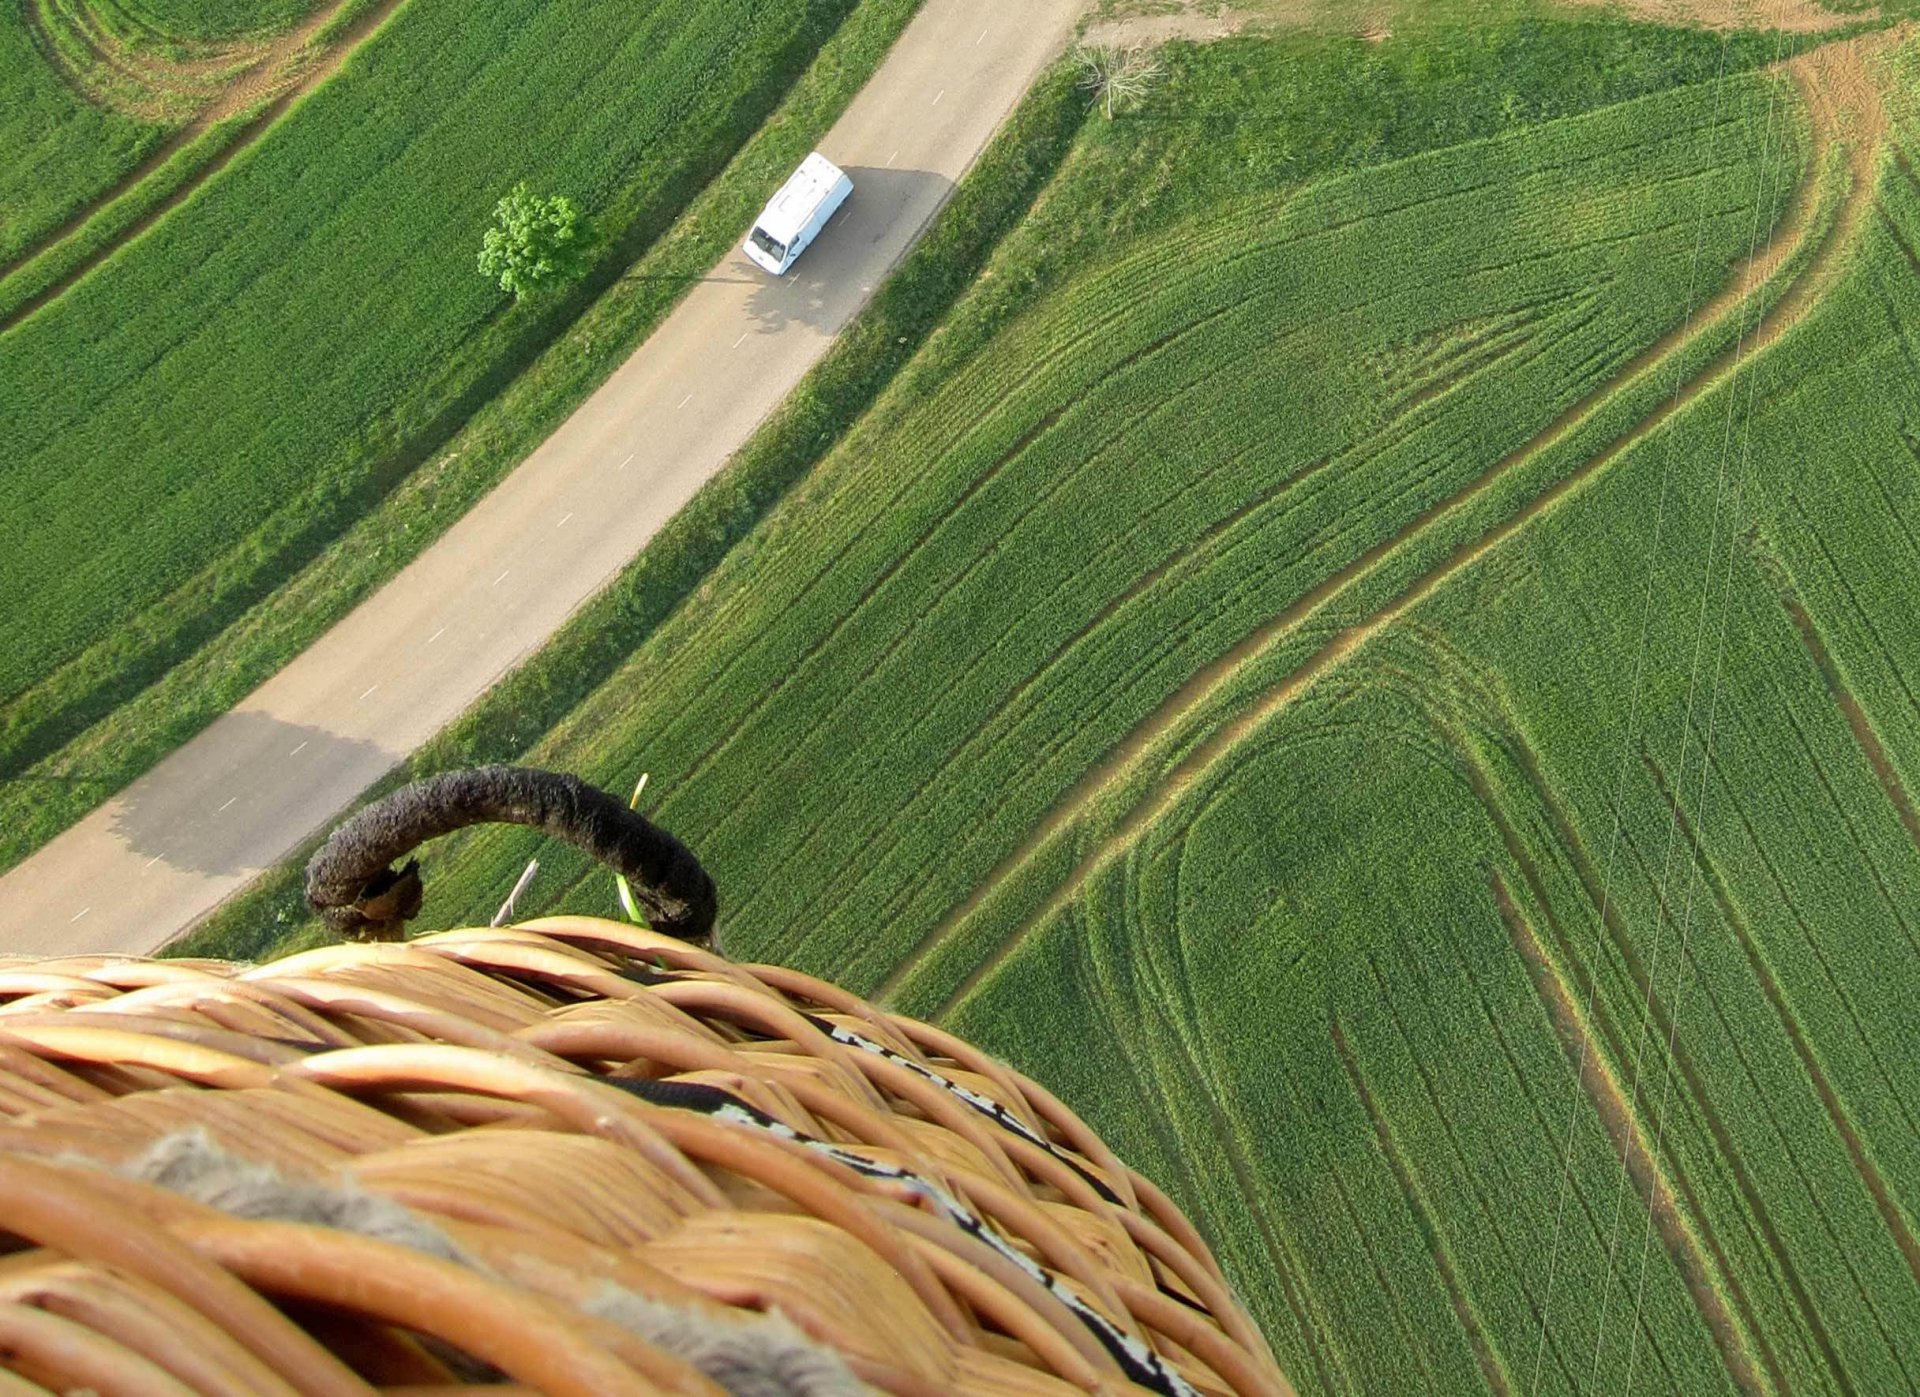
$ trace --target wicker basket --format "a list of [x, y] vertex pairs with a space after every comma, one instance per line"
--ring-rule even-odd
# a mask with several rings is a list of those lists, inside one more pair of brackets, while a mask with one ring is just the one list
[[632, 925], [563, 917], [510, 928], [442, 932], [405, 943], [327, 946], [266, 965], [98, 958], [0, 962], [0, 1232], [0, 1392], [279, 1393], [836, 1393], [874, 1388], [903, 1394], [1119, 1392], [1287, 1393], [1286, 1380], [1189, 1221], [1045, 1090], [935, 1027], [890, 1014], [793, 970], [733, 964], [707, 949]]

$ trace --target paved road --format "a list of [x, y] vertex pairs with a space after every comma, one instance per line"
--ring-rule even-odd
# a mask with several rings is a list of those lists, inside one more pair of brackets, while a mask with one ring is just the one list
[[746, 439], [818, 359], [924, 227], [1040, 70], [1065, 42], [1085, 0], [929, 0], [820, 148], [854, 177], [856, 196], [783, 280], [765, 277], [736, 250], [696, 287], [657, 332], [510, 477], [423, 555], [266, 684], [134, 785], [0, 879], [0, 953], [148, 952], [188, 926], [308, 838], [550, 636], [579, 605], [607, 584]]

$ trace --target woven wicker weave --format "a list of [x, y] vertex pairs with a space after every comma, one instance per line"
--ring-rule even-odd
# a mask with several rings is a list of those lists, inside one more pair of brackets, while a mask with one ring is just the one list
[[[1188, 1220], [1046, 1091], [935, 1027], [898, 1017], [793, 970], [744, 965], [633, 925], [551, 918], [516, 928], [443, 932], [407, 943], [329, 946], [265, 965], [93, 958], [0, 962], [0, 1228], [14, 1240], [0, 1262], [0, 1367], [0, 1394], [39, 1390], [137, 1394], [515, 1391], [577, 1394], [847, 1390], [830, 1384], [751, 1387], [725, 1381], [694, 1349], [621, 1321], [623, 1302], [727, 1336], [776, 1328], [756, 1312], [779, 1311], [802, 1350], [835, 1351], [860, 1382], [902, 1394], [1119, 1392], [1287, 1393], [1286, 1381]], [[154, 1142], [277, 1170], [282, 1195], [316, 1194], [383, 1220], [366, 1227], [182, 1183], [155, 1163]], [[421, 1246], [394, 1218], [441, 1240]]]

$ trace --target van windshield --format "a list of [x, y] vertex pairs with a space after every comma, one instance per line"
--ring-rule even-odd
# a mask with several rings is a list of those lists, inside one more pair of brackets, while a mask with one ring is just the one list
[[786, 253], [786, 246], [769, 235], [756, 225], [751, 232], [751, 241], [776, 262], [784, 261]]

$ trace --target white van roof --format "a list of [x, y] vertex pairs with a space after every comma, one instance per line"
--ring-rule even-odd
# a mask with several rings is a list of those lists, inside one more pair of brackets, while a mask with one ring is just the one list
[[755, 226], [784, 245], [796, 237], [843, 175], [840, 169], [815, 151], [810, 154], [769, 203]]

